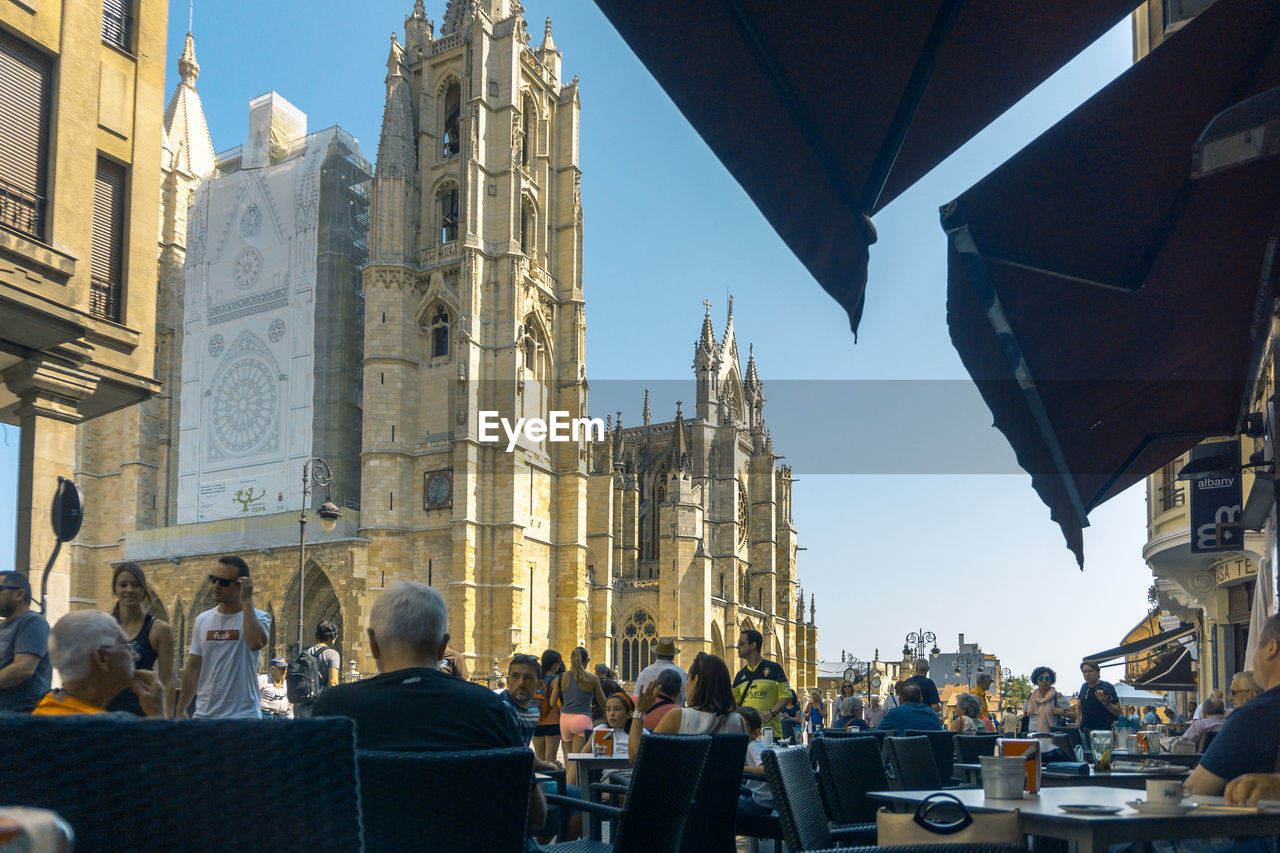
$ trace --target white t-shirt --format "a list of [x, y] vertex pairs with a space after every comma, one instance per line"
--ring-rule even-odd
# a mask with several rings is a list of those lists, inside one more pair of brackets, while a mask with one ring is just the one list
[[277, 687], [268, 673], [262, 673], [257, 676], [257, 681], [259, 689], [261, 708], [264, 714], [268, 712], [293, 716], [287, 696], [287, 690], [284, 683]]
[[687, 681], [687, 672], [672, 661], [666, 660], [657, 660], [642, 670], [636, 679], [634, 695], [640, 696], [650, 684], [657, 679], [660, 672], [666, 669], [674, 669], [681, 675], [681, 687], [679, 695], [676, 699], [676, 704], [683, 706], [685, 702], [685, 688]]
[[[770, 787], [767, 781], [762, 778], [760, 781], [747, 781], [744, 786], [750, 790], [753, 801], [759, 806], [773, 810], [775, 807]], [[763, 742], [757, 738], [748, 742], [746, 757], [748, 766], [757, 767], [762, 765], [762, 755], [765, 748]]]
[[[238, 718], [261, 718], [260, 697], [257, 679], [259, 653], [250, 650], [243, 638], [243, 611], [222, 614], [216, 607], [196, 616], [189, 653], [201, 657], [202, 663], [197, 690], [195, 717]], [[255, 615], [264, 632], [270, 633], [271, 618], [268, 613], [255, 609]]]

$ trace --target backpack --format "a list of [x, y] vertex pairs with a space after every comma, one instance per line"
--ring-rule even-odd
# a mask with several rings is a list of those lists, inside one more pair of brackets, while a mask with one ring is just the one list
[[314, 646], [302, 650], [293, 661], [288, 664], [285, 680], [288, 700], [293, 704], [309, 703], [315, 700], [326, 685], [327, 665], [320, 657], [320, 649]]

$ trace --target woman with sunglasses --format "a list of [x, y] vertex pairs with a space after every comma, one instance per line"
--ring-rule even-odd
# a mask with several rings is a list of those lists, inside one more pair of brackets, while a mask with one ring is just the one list
[[[134, 670], [153, 671], [163, 687], [166, 717], [172, 712], [174, 697], [173, 658], [174, 652], [173, 634], [170, 625], [144, 610], [153, 600], [153, 594], [148, 586], [142, 569], [135, 563], [127, 562], [116, 566], [112, 578], [112, 593], [116, 600], [111, 613], [132, 643], [138, 655]], [[113, 698], [108, 707], [109, 711], [125, 711], [141, 716], [145, 715], [138, 698], [132, 689], [126, 688]]]
[[1054, 725], [1062, 725], [1076, 718], [1077, 712], [1072, 708], [1068, 699], [1053, 687], [1057, 674], [1049, 667], [1041, 666], [1034, 669], [1031, 676], [1034, 688], [1024, 704], [1023, 713], [1028, 719], [1028, 732], [1051, 732]]

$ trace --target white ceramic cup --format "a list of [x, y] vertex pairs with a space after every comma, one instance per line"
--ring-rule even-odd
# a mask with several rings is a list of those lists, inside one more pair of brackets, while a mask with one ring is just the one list
[[1146, 782], [1146, 798], [1150, 805], [1173, 807], [1181, 803], [1185, 795], [1183, 781], [1178, 779], [1151, 779]]

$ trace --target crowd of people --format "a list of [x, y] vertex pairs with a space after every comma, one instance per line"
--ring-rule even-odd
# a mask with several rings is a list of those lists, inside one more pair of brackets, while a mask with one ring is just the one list
[[[450, 647], [446, 605], [437, 591], [422, 583], [403, 581], [390, 584], [374, 601], [366, 633], [378, 675], [341, 685], [336, 626], [326, 621], [316, 626], [316, 644], [301, 650], [293, 662], [277, 657], [259, 675], [259, 657], [271, 631], [270, 616], [255, 607], [250, 569], [240, 557], [221, 557], [208, 577], [215, 606], [196, 617], [175, 703], [172, 629], [146, 612], [149, 591], [141, 568], [125, 563], [114, 571], [112, 612], [85, 610], [65, 614], [52, 628], [32, 609], [30, 581], [18, 572], [0, 572], [0, 710], [38, 715], [100, 713], [286, 720], [296, 717], [342, 716], [353, 719], [360, 748], [387, 750], [455, 750], [532, 747], [537, 771], [565, 770], [570, 797], [580, 795], [571, 755], [605, 744], [615, 757], [634, 763], [646, 734], [746, 733], [750, 738], [743, 771], [760, 776], [763, 751], [772, 744], [800, 741], [803, 730], [831, 728], [974, 733], [1009, 730], [1009, 716], [993, 721], [987, 676], [970, 691], [958, 694], [948, 722], [926, 659], [882, 703], [873, 695], [866, 706], [847, 684], [829, 710], [817, 689], [800, 699], [779, 663], [764, 658], [762, 634], [743, 629], [736, 644], [741, 666], [732, 677], [726, 660], [700, 651], [685, 670], [676, 661], [681, 651], [667, 638], [656, 643], [654, 661], [637, 676], [634, 693], [625, 691], [608, 665], [592, 663], [585, 647], [570, 649], [567, 665], [560, 651], [512, 655], [498, 691], [466, 680], [463, 657]], [[1211, 732], [1215, 737], [1187, 781], [1193, 794], [1225, 794], [1233, 801], [1280, 797], [1280, 774], [1275, 773], [1280, 740], [1280, 615], [1267, 620], [1255, 641], [1255, 669], [1232, 680], [1230, 715], [1220, 692], [1210, 695], [1183, 736], [1198, 750]], [[1074, 725], [1084, 729], [1109, 728], [1128, 713], [1094, 662], [1080, 665], [1083, 681], [1074, 704], [1055, 687], [1057, 673], [1044, 665], [1032, 671], [1033, 688], [1016, 719], [1032, 734]], [[528, 824], [530, 845], [560, 822], [546, 801], [542, 784], [532, 789]], [[751, 780], [739, 803], [742, 812], [761, 815], [774, 807], [767, 782]], [[61, 687], [49, 689], [53, 670], [60, 675]], [[1157, 719], [1148, 707], [1139, 722]]]

